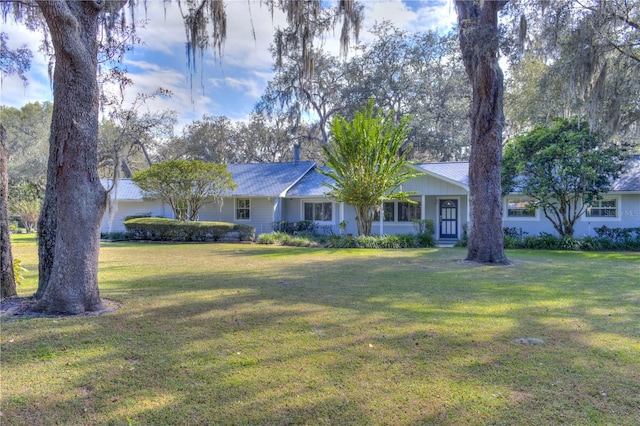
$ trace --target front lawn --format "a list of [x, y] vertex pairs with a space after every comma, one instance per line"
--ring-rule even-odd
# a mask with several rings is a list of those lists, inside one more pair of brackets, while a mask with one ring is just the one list
[[[507, 251], [514, 267], [480, 266], [459, 261], [467, 254], [463, 249], [319, 249], [232, 244], [185, 244], [103, 243], [100, 269], [101, 295], [120, 304], [118, 311], [101, 316], [16, 320], [1, 319], [1, 425], [77, 424], [81, 425], [311, 424], [411, 425], [420, 424], [507, 424], [512, 425], [583, 424], [640, 425], [640, 253]], [[36, 247], [32, 236], [14, 238], [14, 254], [28, 270], [18, 292], [24, 297], [36, 289]]]

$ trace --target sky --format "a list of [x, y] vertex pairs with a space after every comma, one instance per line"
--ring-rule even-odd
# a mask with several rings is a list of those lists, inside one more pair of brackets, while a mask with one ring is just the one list
[[[133, 85], [126, 88], [124, 105], [130, 105], [137, 93], [149, 94], [161, 87], [172, 91], [172, 96], [148, 100], [140, 111], [176, 110], [179, 117], [175, 132], [179, 135], [183, 126], [206, 115], [225, 116], [233, 120], [246, 120], [273, 75], [273, 61], [269, 49], [275, 27], [286, 25], [283, 14], [271, 15], [267, 8], [246, 0], [226, 0], [227, 36], [221, 57], [212, 51], [205, 52], [201, 65], [202, 75], [198, 69], [191, 88], [185, 48], [186, 36], [181, 12], [177, 0], [165, 5], [162, 0], [147, 0], [146, 16], [144, 9], [137, 10], [136, 19], [146, 19], [146, 25], [138, 24], [137, 34], [144, 42], [125, 55], [124, 61]], [[398, 27], [412, 32], [432, 30], [447, 31], [457, 19], [452, 0], [425, 0], [395, 1], [361, 0], [365, 8], [363, 28], [360, 37], [361, 44], [371, 41], [372, 37], [368, 31], [375, 23], [390, 20]], [[30, 102], [53, 100], [46, 58], [38, 50], [42, 36], [12, 22], [1, 23], [1, 31], [9, 35], [9, 49], [16, 49], [26, 43], [34, 53], [27, 86], [16, 76], [3, 76], [0, 91], [0, 104], [18, 108]], [[339, 50], [337, 36], [328, 35], [323, 42], [323, 48], [337, 54]]]

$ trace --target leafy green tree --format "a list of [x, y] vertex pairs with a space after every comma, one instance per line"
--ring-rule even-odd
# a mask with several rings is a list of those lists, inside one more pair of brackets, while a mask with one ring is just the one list
[[320, 171], [334, 181], [325, 184], [331, 189], [329, 195], [338, 201], [347, 203], [355, 207], [358, 235], [369, 235], [375, 212], [385, 200], [394, 199], [411, 202], [408, 196], [413, 193], [400, 190], [402, 183], [420, 174], [410, 167], [406, 159], [409, 150], [400, 151], [410, 131], [408, 127], [409, 116], [402, 116], [394, 126], [394, 112], [386, 116], [375, 105], [373, 97], [362, 110], [356, 112], [353, 121], [349, 122], [339, 115], [334, 117], [331, 126], [331, 137], [324, 151], [329, 169]]
[[[98, 58], [115, 61], [121, 60], [135, 27], [134, 12], [136, 5], [144, 3], [136, 0], [56, 0], [0, 0], [3, 21], [10, 16], [32, 29], [41, 30], [47, 34], [45, 46], [55, 59], [53, 75], [53, 107], [45, 198], [38, 226], [39, 263], [38, 310], [74, 314], [99, 310], [103, 307], [98, 287], [99, 228], [106, 206], [107, 194], [98, 177], [98, 141], [99, 109]], [[280, 51], [301, 49], [307, 72], [312, 73], [313, 42], [334, 25], [338, 17], [343, 17], [342, 46], [348, 46], [350, 35], [358, 33], [363, 11], [353, 0], [341, 1], [334, 11], [335, 20], [319, 22], [315, 20], [324, 8], [321, 2], [279, 1], [265, 1], [270, 8], [279, 8], [287, 12], [287, 20], [293, 29], [277, 38]], [[223, 0], [186, 0], [185, 23], [189, 63], [194, 70], [196, 52], [212, 46], [220, 52], [225, 39], [227, 23]]]
[[[8, 208], [8, 162], [7, 133], [3, 124], [5, 119], [0, 114], [0, 294], [2, 298], [16, 296], [16, 281], [13, 267], [14, 263], [11, 247]], [[0, 74], [10, 75], [17, 74], [26, 85], [27, 81], [26, 73], [29, 68], [32, 55], [30, 51], [24, 46], [14, 51], [9, 49], [6, 42], [7, 38], [6, 33], [0, 32]]]
[[167, 110], [141, 113], [140, 110], [148, 100], [161, 96], [171, 96], [170, 91], [159, 89], [150, 94], [137, 94], [134, 101], [128, 107], [112, 101], [110, 105], [109, 119], [103, 119], [100, 124], [98, 142], [100, 176], [105, 177], [115, 177], [122, 176], [129, 179], [133, 171], [141, 170], [151, 165], [152, 161], [150, 154], [157, 150], [160, 141], [170, 140], [173, 136], [173, 128], [177, 121], [175, 111]]
[[548, 123], [551, 118], [558, 116], [568, 118], [576, 116], [586, 117], [590, 125], [606, 137], [636, 143], [640, 141], [639, 121], [640, 117], [640, 81], [637, 77], [640, 70], [640, 0], [593, 0], [544, 2], [544, 7], [539, 7], [543, 0], [512, 1], [508, 11], [511, 24], [518, 27], [520, 31], [505, 31], [506, 39], [503, 45], [512, 46], [510, 70], [511, 77], [506, 86], [508, 91], [506, 108], [509, 125], [517, 132], [521, 129], [531, 129], [535, 124]]
[[47, 169], [47, 159], [49, 151], [49, 136], [53, 107], [51, 102], [34, 102], [26, 104], [19, 108], [0, 106], [0, 119], [6, 130], [6, 145], [9, 155], [8, 162], [10, 185], [21, 183], [28, 183], [36, 185], [44, 192]]
[[159, 198], [168, 203], [171, 207], [177, 220], [187, 221], [197, 221], [199, 209], [206, 204], [214, 202], [220, 202], [224, 193], [235, 188], [231, 175], [225, 164], [209, 163], [198, 160], [190, 160], [178, 159], [153, 164], [149, 169], [135, 173], [131, 179], [142, 189], [146, 197]]
[[374, 42], [359, 46], [360, 53], [351, 58], [344, 72], [349, 84], [343, 84], [339, 98], [344, 105], [340, 113], [347, 118], [365, 103], [370, 96], [375, 96], [376, 102], [384, 111], [393, 110], [397, 116], [412, 115], [410, 125], [412, 130], [407, 141], [413, 146], [409, 159], [415, 161], [448, 161], [468, 159], [469, 147], [469, 131], [466, 126], [469, 112], [468, 107], [471, 93], [462, 63], [456, 33], [440, 34], [434, 31], [415, 33], [400, 30], [385, 20], [370, 31], [376, 36]]
[[553, 225], [560, 236], [573, 236], [575, 223], [593, 201], [599, 200], [609, 190], [612, 180], [618, 176], [623, 164], [621, 147], [611, 144], [605, 144], [598, 134], [591, 132], [587, 123], [583, 121], [562, 119], [557, 119], [549, 126], [539, 125], [527, 133], [516, 137], [506, 145], [503, 158], [502, 183], [504, 194], [516, 190], [533, 198], [535, 207], [541, 208], [545, 216]]
[[30, 233], [34, 231], [40, 214], [41, 206], [41, 200], [37, 198], [22, 198], [24, 199], [10, 200], [10, 210], [13, 215], [18, 217], [20, 221], [25, 228], [27, 233]]

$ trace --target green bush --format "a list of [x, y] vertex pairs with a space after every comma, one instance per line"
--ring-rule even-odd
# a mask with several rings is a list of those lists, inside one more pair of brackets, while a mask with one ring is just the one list
[[131, 219], [143, 218], [150, 217], [152, 216], [151, 212], [146, 212], [148, 213], [140, 213], [126, 216], [124, 219], [125, 222]]
[[434, 247], [435, 245], [435, 240], [434, 236], [430, 233], [421, 233], [423, 234], [418, 234], [415, 236], [417, 244], [417, 246], [422, 247]]
[[412, 222], [417, 234], [428, 234], [430, 235], [434, 233], [434, 223], [432, 219], [413, 219]]
[[610, 228], [604, 225], [594, 229], [598, 237], [610, 240], [614, 242], [627, 242], [632, 241], [640, 242], [640, 227], [626, 228]]
[[14, 257], [13, 264], [14, 277], [16, 285], [20, 285], [24, 279], [23, 272], [27, 272], [29, 271], [25, 268], [21, 266], [21, 260]]
[[124, 223], [127, 230], [127, 234], [130, 239], [137, 239], [159, 241], [218, 241], [225, 237], [236, 237], [242, 241], [254, 240], [255, 230], [253, 227], [224, 222], [207, 222], [203, 221], [191, 222], [184, 222], [171, 219], [143, 217], [126, 220]]
[[304, 233], [294, 236], [285, 232], [274, 232], [262, 234], [257, 238], [257, 242], [261, 244], [281, 245], [301, 247], [317, 247], [319, 244], [310, 236]]
[[[424, 247], [432, 247], [434, 244], [433, 238], [423, 237], [424, 241], [418, 240], [419, 236], [412, 234], [399, 234], [395, 235], [385, 235], [379, 236], [375, 235], [363, 236], [363, 235], [355, 237], [351, 236], [345, 236], [333, 235], [326, 238], [325, 247], [334, 248], [351, 248], [394, 249]], [[429, 234], [422, 234], [423, 236]]]
[[349, 236], [332, 235], [328, 237], [325, 247], [330, 248], [361, 248], [356, 237]]
[[127, 232], [109, 232], [107, 233], [101, 233], [101, 237], [99, 238], [106, 240], [124, 240], [128, 239], [128, 235]]
[[273, 232], [281, 232], [291, 234], [293, 235], [302, 232], [310, 234], [316, 234], [318, 229], [317, 225], [314, 221], [308, 220], [301, 220], [303, 221], [292, 222], [282, 221], [273, 223]]

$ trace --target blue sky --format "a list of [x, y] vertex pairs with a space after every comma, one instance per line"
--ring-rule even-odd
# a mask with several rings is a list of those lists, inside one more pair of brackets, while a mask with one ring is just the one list
[[[127, 53], [125, 62], [134, 85], [126, 89], [125, 104], [133, 99], [137, 93], [151, 93], [160, 87], [171, 90], [173, 97], [149, 100], [144, 108], [151, 111], [166, 109], [177, 110], [179, 122], [175, 133], [180, 133], [182, 126], [205, 115], [224, 115], [233, 120], [245, 120], [250, 113], [272, 75], [272, 59], [268, 48], [273, 36], [274, 26], [285, 24], [284, 17], [277, 14], [272, 18], [267, 9], [256, 2], [250, 3], [253, 28], [248, 18], [249, 7], [247, 0], [228, 0], [226, 6], [228, 18], [227, 40], [221, 58], [217, 58], [212, 52], [206, 52], [202, 65], [204, 74], [194, 76], [193, 90], [190, 89], [185, 48], [185, 32], [178, 2], [174, 1], [165, 6], [161, 0], [147, 0], [146, 26], [137, 30], [144, 44]], [[452, 0], [397, 1], [374, 1], [364, 0], [365, 16], [361, 41], [366, 42], [372, 39], [367, 30], [384, 19], [391, 20], [399, 27], [409, 31], [424, 31], [430, 29], [446, 30], [456, 21], [456, 15]], [[10, 47], [15, 48], [27, 43], [35, 53], [26, 88], [16, 76], [2, 76], [0, 104], [19, 107], [29, 102], [52, 100], [46, 60], [38, 50], [40, 36], [8, 21], [2, 24], [2, 31], [8, 33]], [[336, 37], [330, 36], [324, 40], [324, 48], [337, 54], [338, 44]], [[144, 18], [144, 10], [138, 10], [138, 18]]]

